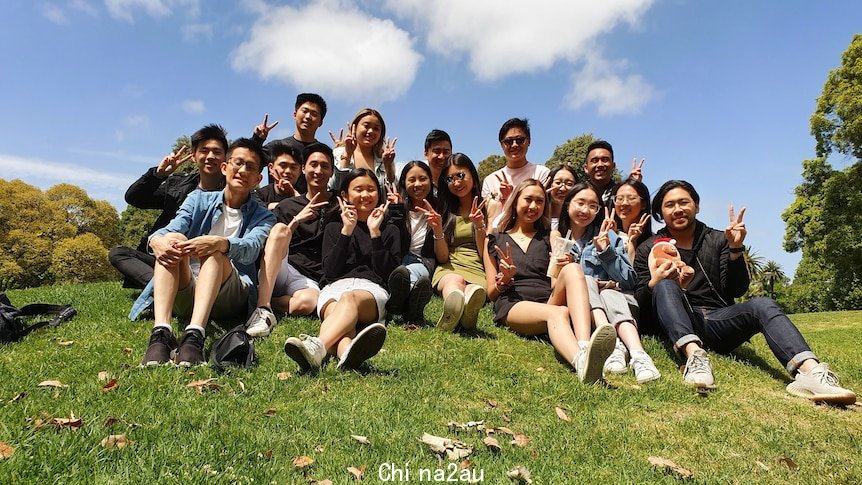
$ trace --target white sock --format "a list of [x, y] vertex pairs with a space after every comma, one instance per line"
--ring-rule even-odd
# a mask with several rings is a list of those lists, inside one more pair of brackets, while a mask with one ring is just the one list
[[578, 341], [579, 348], [583, 350], [589, 347], [589, 340], [581, 340], [583, 341]]
[[173, 333], [173, 330], [171, 325], [167, 323], [156, 323], [153, 328], [154, 331], [160, 327], [167, 329], [169, 332]]
[[204, 338], [206, 335], [205, 328], [197, 324], [190, 324], [186, 327], [185, 331], [192, 330], [198, 330]]

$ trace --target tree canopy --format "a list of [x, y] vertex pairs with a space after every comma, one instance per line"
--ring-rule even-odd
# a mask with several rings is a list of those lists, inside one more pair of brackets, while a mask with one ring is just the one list
[[862, 160], [862, 34], [856, 34], [847, 50], [843, 53], [841, 66], [829, 73], [821, 95], [817, 101], [817, 107], [811, 118], [811, 132], [817, 141], [816, 150], [818, 156], [824, 157], [835, 151]]

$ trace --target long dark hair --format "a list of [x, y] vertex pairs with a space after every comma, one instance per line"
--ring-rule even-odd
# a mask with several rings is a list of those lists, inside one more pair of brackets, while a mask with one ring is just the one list
[[449, 190], [449, 185], [446, 181], [450, 167], [455, 166], [462, 168], [467, 169], [470, 174], [473, 181], [473, 186], [471, 192], [470, 197], [478, 197], [478, 204], [482, 202], [481, 190], [479, 183], [479, 178], [477, 170], [471, 159], [465, 154], [458, 152], [451, 155], [442, 169], [438, 181], [438, 201], [440, 208], [441, 217], [444, 222], [444, 231], [450, 241], [454, 232], [455, 216], [457, 215], [460, 204], [459, 198]]
[[[590, 190], [594, 192], [599, 200], [601, 200], [599, 194], [593, 186], [586, 182], [582, 182], [575, 185], [563, 202], [558, 223], [558, 230], [564, 237], [571, 227], [571, 223], [568, 209], [571, 203], [571, 202], [578, 193], [584, 190]], [[584, 237], [591, 238], [594, 232], [595, 224], [590, 224], [587, 228]], [[601, 209], [601, 205], [599, 202], [599, 206]], [[599, 217], [597, 213], [595, 217]]]
[[405, 207], [409, 207], [409, 202], [410, 198], [406, 188], [406, 180], [408, 172], [414, 167], [418, 167], [424, 171], [428, 177], [430, 189], [429, 193], [426, 197], [426, 199], [436, 210], [437, 206], [436, 198], [433, 192], [433, 177], [429, 167], [425, 162], [414, 160], [407, 163], [403, 168], [398, 181], [398, 189], [405, 203]]
[[542, 215], [534, 224], [535, 229], [542, 231], [550, 230], [550, 203], [548, 194], [544, 191], [544, 187], [538, 180], [530, 178], [523, 181], [514, 189], [512, 194], [507, 201], [503, 209], [499, 224], [497, 228], [497, 232], [504, 233], [514, 227], [517, 217], [516, 211], [518, 200], [521, 194], [526, 188], [534, 186], [543, 189], [546, 198]]
[[[646, 185], [642, 182], [634, 178], [629, 177], [625, 180], [618, 183], [612, 188], [611, 195], [612, 202], [616, 196], [618, 191], [622, 186], [629, 185], [635, 190], [639, 197], [641, 202], [641, 210], [636, 221], [645, 214], [650, 214], [650, 200], [649, 191]], [[635, 243], [636, 247], [653, 235], [650, 216], [646, 221], [641, 234]], [[620, 232], [623, 232], [623, 225], [619, 216], [615, 214], [615, 221]]]

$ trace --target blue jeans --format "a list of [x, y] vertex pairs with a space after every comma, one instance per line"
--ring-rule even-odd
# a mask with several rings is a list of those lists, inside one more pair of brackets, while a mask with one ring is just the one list
[[771, 351], [792, 376], [804, 360], [817, 359], [799, 331], [774, 301], [768, 298], [754, 298], [745, 302], [721, 308], [690, 307], [684, 293], [675, 281], [663, 280], [653, 288], [653, 303], [660, 325], [678, 352], [684, 345], [693, 342], [719, 353], [729, 353], [758, 333], [762, 333]]
[[406, 267], [410, 274], [410, 287], [412, 291], [420, 277], [430, 278], [430, 273], [420, 257], [412, 253], [408, 253], [402, 260], [402, 265]]

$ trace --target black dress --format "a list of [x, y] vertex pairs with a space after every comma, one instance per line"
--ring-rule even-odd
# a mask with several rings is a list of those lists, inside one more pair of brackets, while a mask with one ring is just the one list
[[506, 233], [488, 235], [488, 251], [499, 265], [499, 257], [494, 249], [495, 244], [504, 250], [507, 242], [511, 245], [512, 260], [516, 268], [514, 283], [498, 296], [494, 304], [495, 318], [495, 323], [504, 325], [509, 312], [514, 305], [521, 301], [531, 301], [546, 304], [551, 294], [551, 279], [546, 275], [550, 258], [550, 236], [548, 231], [539, 230], [530, 241], [525, 254], [517, 243]]

